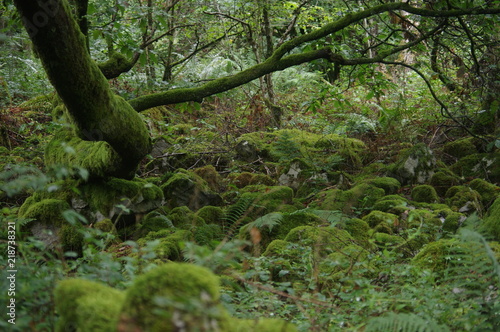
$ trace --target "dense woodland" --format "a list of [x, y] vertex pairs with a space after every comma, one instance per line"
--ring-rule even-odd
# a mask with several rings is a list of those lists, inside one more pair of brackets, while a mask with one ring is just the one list
[[1, 331], [500, 331], [500, 0], [438, 0], [416, 1], [367, 0], [137, 0], [5, 0], [0, 3], [0, 227], [2, 312]]

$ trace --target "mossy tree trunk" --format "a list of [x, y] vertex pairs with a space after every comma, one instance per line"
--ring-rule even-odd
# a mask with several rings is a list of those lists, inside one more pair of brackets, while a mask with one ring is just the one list
[[[73, 132], [82, 141], [77, 144], [91, 144], [95, 141], [106, 142], [105, 152], [93, 155], [105, 168], [97, 172], [102, 176], [110, 175], [124, 177], [132, 177], [140, 161], [150, 150], [151, 144], [147, 127], [141, 118], [127, 102], [113, 93], [105, 77], [97, 65], [91, 58], [86, 46], [86, 40], [72, 14], [67, 0], [16, 0], [15, 4], [51, 82], [65, 105], [69, 116], [75, 128]], [[63, 162], [61, 144], [52, 144], [51, 151], [47, 151], [48, 159]], [[79, 158], [72, 157], [70, 162], [78, 165], [81, 158], [86, 159], [86, 165], [92, 164], [88, 160], [90, 154]]]

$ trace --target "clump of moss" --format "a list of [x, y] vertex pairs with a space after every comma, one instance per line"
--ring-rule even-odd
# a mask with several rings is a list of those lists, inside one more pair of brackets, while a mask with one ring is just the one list
[[285, 238], [285, 241], [296, 243], [298, 243], [312, 247], [316, 254], [321, 256], [325, 256], [332, 252], [337, 251], [354, 242], [353, 238], [347, 231], [334, 227], [325, 228], [321, 227], [305, 226], [300, 226], [291, 230]]
[[214, 192], [218, 192], [221, 186], [221, 177], [213, 165], [207, 165], [202, 167], [194, 169], [194, 173], [201, 177], [204, 181], [205, 180], [210, 189], [214, 191]]
[[365, 180], [363, 181], [376, 187], [384, 189], [386, 195], [389, 195], [396, 194], [401, 187], [401, 183], [396, 179], [391, 177], [377, 177], [377, 178]]
[[176, 174], [170, 177], [165, 184], [161, 185], [165, 198], [166, 204], [169, 208], [173, 208], [181, 206], [186, 206], [195, 211], [206, 205], [218, 206], [222, 204], [222, 199], [218, 194], [211, 190], [206, 181], [199, 176], [191, 172], [182, 169], [178, 169]]
[[157, 209], [147, 214], [141, 221], [137, 228], [137, 232], [136, 233], [137, 237], [142, 237], [150, 232], [155, 231], [159, 231], [165, 229], [174, 228], [172, 221], [167, 217], [161, 209]]
[[363, 183], [345, 191], [338, 189], [333, 189], [322, 192], [318, 195], [319, 201], [315, 203], [323, 210], [336, 210], [341, 211], [346, 214], [352, 214], [356, 209], [365, 208], [365, 209], [372, 208], [374, 204], [377, 200], [385, 195], [385, 190], [365, 183]]
[[478, 192], [481, 196], [481, 200], [484, 208], [488, 208], [493, 202], [500, 194], [500, 187], [490, 183], [482, 179], [477, 178], [473, 180], [469, 183], [469, 187], [474, 190]]
[[492, 183], [500, 182], [500, 168], [496, 166], [500, 163], [500, 152], [493, 153], [487, 153], [473, 154], [462, 158], [450, 167], [453, 172], [459, 176], [464, 177], [470, 177], [487, 179]]
[[365, 248], [369, 248], [369, 235], [370, 227], [366, 221], [356, 218], [348, 219], [342, 224], [343, 229], [345, 229], [353, 238], [357, 244]]
[[198, 215], [193, 212], [186, 206], [181, 206], [173, 209], [169, 212], [167, 216], [174, 226], [175, 227], [183, 229], [189, 229], [205, 225], [205, 221]]
[[448, 171], [439, 171], [432, 175], [431, 179], [430, 180], [430, 185], [432, 185], [440, 196], [444, 196], [447, 190], [451, 187], [459, 184], [459, 182], [460, 182], [458, 177], [452, 173]]
[[451, 255], [457, 253], [462, 253], [464, 249], [464, 245], [455, 239], [442, 239], [430, 243], [423, 247], [422, 249], [412, 260], [413, 265], [423, 269], [428, 269], [434, 271], [434, 272], [443, 271], [450, 266], [451, 262], [448, 258]]
[[193, 233], [193, 237], [195, 242], [200, 245], [205, 245], [214, 248], [216, 243], [220, 242], [224, 238], [224, 234], [221, 226], [216, 224], [208, 224], [196, 228]]
[[124, 292], [119, 291], [96, 282], [80, 279], [69, 279], [59, 282], [54, 291], [54, 299], [56, 310], [60, 316], [55, 329], [56, 332], [70, 331], [115, 331], [117, 327], [118, 318], [125, 296]]
[[468, 187], [464, 186], [454, 186], [449, 189], [446, 193], [446, 197], [445, 202], [452, 210], [460, 212], [466, 212], [471, 213], [475, 211], [482, 213], [482, 209], [481, 198], [480, 194], [476, 191]]
[[458, 159], [473, 154], [477, 153], [478, 151], [474, 143], [474, 137], [469, 137], [467, 138], [459, 139], [454, 141], [445, 143], [443, 147], [443, 152]]
[[156, 240], [159, 240], [159, 244], [155, 247], [154, 251], [157, 257], [162, 260], [180, 260], [182, 257], [181, 242], [184, 242], [190, 240], [192, 236], [191, 232], [186, 230], [170, 229], [166, 229], [154, 232], [150, 232], [144, 237], [136, 241], [140, 247], [145, 247], [148, 242]]
[[371, 211], [370, 213], [362, 218], [369, 226], [373, 228], [380, 224], [380, 223], [384, 222], [388, 224], [393, 228], [397, 227], [399, 224], [399, 220], [397, 216], [393, 214], [379, 211]]
[[500, 197], [498, 197], [491, 206], [488, 211], [484, 218], [483, 223], [480, 228], [489, 237], [497, 241], [500, 241]]
[[435, 203], [439, 202], [439, 197], [437, 194], [436, 190], [432, 186], [428, 185], [418, 185], [413, 188], [411, 193], [412, 199], [416, 202]]
[[218, 278], [209, 270], [199, 266], [182, 263], [166, 263], [136, 278], [131, 287], [127, 290], [120, 317], [120, 322], [125, 322], [134, 328], [154, 332], [161, 332], [176, 331], [178, 325], [182, 323], [183, 328], [187, 331], [203, 330], [204, 326], [220, 327], [228, 317], [219, 303], [220, 298]]
[[432, 151], [423, 143], [415, 144], [412, 148], [403, 151], [399, 157], [397, 162], [393, 164], [389, 168], [389, 175], [399, 180], [403, 184], [421, 184], [426, 182], [434, 173], [434, 169], [436, 166], [436, 160]]
[[408, 201], [407, 199], [397, 195], [389, 195], [381, 198], [377, 200], [373, 206], [373, 210], [376, 210], [396, 214], [400, 214], [408, 209]]
[[208, 224], [220, 224], [224, 216], [224, 212], [220, 207], [212, 206], [205, 206], [198, 210], [194, 215], [202, 219]]

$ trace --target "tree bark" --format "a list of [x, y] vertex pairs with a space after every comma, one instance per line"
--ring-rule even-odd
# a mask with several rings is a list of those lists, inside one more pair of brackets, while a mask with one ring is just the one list
[[[147, 127], [140, 117], [125, 100], [113, 94], [105, 77], [95, 62], [91, 59], [86, 47], [85, 38], [71, 12], [67, 0], [15, 0], [15, 4], [22, 18], [23, 23], [31, 39], [52, 84], [66, 106], [67, 112], [75, 128], [75, 134], [83, 141], [105, 141], [116, 155], [108, 161], [114, 164], [101, 174], [125, 177], [132, 177], [140, 161], [150, 150], [151, 144]], [[70, 162], [79, 163], [73, 157]], [[55, 159], [62, 162], [60, 157]]]

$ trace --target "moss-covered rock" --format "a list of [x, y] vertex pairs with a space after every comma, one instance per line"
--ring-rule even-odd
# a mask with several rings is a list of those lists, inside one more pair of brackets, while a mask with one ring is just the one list
[[[86, 183], [78, 187], [82, 194], [81, 197], [85, 204], [77, 203], [84, 207], [88, 206], [92, 212], [99, 212], [107, 218], [112, 218], [118, 215], [137, 214], [144, 214], [157, 208], [162, 204], [163, 198], [163, 193], [158, 186], [138, 178], [131, 180], [116, 178], [109, 178], [102, 180], [98, 180]], [[124, 209], [118, 206], [123, 206], [127, 208]]]
[[183, 229], [192, 229], [201, 226], [205, 225], [204, 219], [197, 215], [193, 212], [186, 206], [180, 206], [171, 210], [167, 215], [168, 218], [172, 223], [175, 227]]
[[411, 193], [412, 199], [412, 200], [416, 202], [435, 203], [439, 202], [439, 198], [436, 191], [433, 186], [427, 185], [418, 185], [413, 188]]
[[19, 212], [19, 218], [24, 219], [33, 219], [23, 224], [20, 230], [23, 232], [29, 232], [36, 238], [42, 241], [46, 244], [48, 249], [54, 249], [59, 247], [64, 251], [72, 251], [80, 253], [82, 249], [83, 243], [82, 225], [78, 223], [72, 224], [67, 221], [63, 216], [63, 212], [70, 209], [69, 205], [66, 201], [55, 199], [44, 199], [37, 201], [33, 198], [26, 200]]
[[435, 272], [443, 271], [450, 266], [453, 262], [449, 259], [450, 255], [457, 254], [463, 254], [465, 249], [464, 244], [455, 239], [442, 239], [425, 245], [422, 249], [411, 261], [412, 265], [416, 266], [422, 269], [428, 269]]
[[193, 172], [199, 176], [206, 182], [210, 189], [214, 191], [214, 192], [218, 192], [220, 190], [222, 178], [221, 177], [213, 165], [207, 165], [202, 167], [194, 169]]
[[397, 216], [393, 214], [379, 211], [371, 211], [370, 213], [362, 218], [369, 226], [373, 228], [383, 222], [387, 223], [393, 229], [398, 227], [399, 225], [399, 220]]
[[438, 194], [439, 196], [444, 196], [447, 190], [451, 187], [460, 184], [460, 179], [450, 171], [439, 171], [431, 176], [429, 184], [433, 186]]
[[118, 317], [125, 297], [125, 293], [99, 283], [81, 279], [68, 279], [59, 282], [54, 291], [54, 296], [55, 308], [59, 315], [55, 330], [57, 332], [71, 331], [82, 332], [100, 332], [115, 331], [117, 327]]
[[174, 176], [170, 177], [166, 183], [161, 186], [165, 197], [166, 204], [169, 208], [173, 208], [181, 206], [186, 206], [195, 211], [206, 205], [218, 206], [222, 204], [222, 198], [216, 193], [211, 190], [206, 182], [199, 176], [191, 172], [180, 169]]
[[449, 189], [446, 193], [446, 197], [445, 202], [452, 210], [460, 212], [469, 213], [476, 211], [481, 214], [483, 209], [482, 207], [480, 194], [476, 191], [468, 187], [464, 186], [454, 186]]
[[330, 253], [338, 251], [344, 247], [354, 243], [354, 239], [352, 237], [347, 231], [334, 227], [330, 227], [326, 228], [322, 227], [306, 226], [300, 226], [291, 230], [285, 238], [285, 241], [296, 243], [312, 247], [316, 254], [324, 257]]
[[372, 185], [376, 187], [384, 189], [386, 195], [389, 195], [396, 194], [401, 187], [401, 183], [396, 179], [391, 177], [376, 177], [378, 178], [369, 179], [362, 181], [364, 182]]
[[200, 245], [205, 245], [214, 248], [218, 242], [222, 240], [225, 235], [221, 226], [216, 224], [207, 224], [196, 228], [193, 233], [193, 237], [195, 242]]
[[365, 248], [370, 248], [369, 240], [370, 234], [369, 236], [370, 227], [366, 221], [356, 218], [351, 218], [353, 219], [348, 219], [343, 222], [342, 227], [344, 229], [351, 235], [357, 244]]
[[473, 180], [469, 183], [469, 187], [479, 193], [481, 197], [481, 201], [484, 207], [484, 208], [488, 208], [495, 200], [500, 194], [500, 187], [478, 178]]
[[445, 143], [443, 146], [443, 152], [455, 158], [459, 159], [472, 154], [478, 153], [477, 147], [474, 143], [475, 138], [471, 137], [460, 139], [450, 142]]
[[273, 186], [276, 182], [271, 178], [265, 174], [257, 173], [244, 172], [242, 173], [233, 173], [228, 176], [229, 181], [233, 184], [238, 188], [243, 188], [249, 185], [260, 185]]
[[375, 187], [375, 186], [363, 183], [345, 191], [338, 189], [333, 189], [322, 192], [317, 195], [317, 201], [313, 204], [324, 210], [336, 210], [341, 211], [346, 214], [352, 214], [357, 209], [365, 208], [364, 209], [372, 208], [374, 204], [377, 200], [385, 195], [384, 189]]
[[496, 241], [500, 241], [500, 196], [494, 202], [488, 210], [486, 215], [481, 226], [481, 230], [489, 237], [490, 237]]
[[428, 181], [433, 174], [436, 166], [436, 160], [432, 151], [424, 143], [420, 143], [407, 150], [403, 151], [399, 157], [397, 162], [390, 166], [388, 172], [389, 176], [396, 178], [403, 184], [422, 184]]
[[204, 206], [195, 213], [195, 216], [200, 218], [204, 220], [206, 224], [221, 224], [224, 216], [224, 212], [221, 207], [211, 206]]
[[166, 229], [154, 232], [150, 232], [144, 237], [136, 241], [140, 247], [145, 247], [148, 243], [155, 240], [159, 241], [158, 245], [153, 249], [158, 259], [163, 261], [168, 260], [176, 261], [174, 260], [180, 260], [182, 257], [181, 243], [186, 241], [191, 240], [192, 236], [191, 232], [187, 230], [169, 229]]
[[500, 182], [500, 167], [497, 166], [500, 164], [500, 152], [496, 152], [494, 153], [487, 153], [473, 154], [462, 158], [450, 167], [453, 172], [459, 176], [464, 177], [482, 178], [494, 183]]
[[177, 331], [180, 325], [187, 331], [205, 330], [207, 327], [220, 328], [228, 318], [227, 314], [219, 303], [220, 297], [218, 278], [207, 269], [202, 267], [183, 263], [166, 263], [136, 278], [131, 287], [127, 290], [120, 317], [120, 323], [136, 329], [154, 332], [160, 332]]
[[384, 212], [392, 213], [398, 215], [405, 212], [408, 208], [408, 200], [402, 196], [394, 195], [389, 195], [381, 198], [377, 200], [373, 206], [373, 210], [376, 210]]

